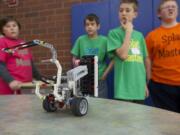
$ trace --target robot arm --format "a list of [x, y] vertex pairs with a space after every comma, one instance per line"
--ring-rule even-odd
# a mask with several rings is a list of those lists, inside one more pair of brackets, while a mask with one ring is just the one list
[[55, 49], [52, 44], [50, 44], [40, 40], [34, 40], [20, 44], [17, 45], [9, 48], [3, 48], [2, 51], [9, 53], [13, 53], [17, 50], [18, 50], [31, 47], [39, 45], [45, 47], [45, 48], [49, 48], [51, 50], [52, 56], [52, 60], [56, 60], [57, 58], [57, 54]]

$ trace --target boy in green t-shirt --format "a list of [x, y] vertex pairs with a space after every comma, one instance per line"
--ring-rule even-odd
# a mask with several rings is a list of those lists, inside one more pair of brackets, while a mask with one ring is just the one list
[[94, 14], [88, 14], [85, 19], [84, 21], [85, 29], [87, 33], [87, 35], [83, 35], [79, 37], [76, 41], [74, 46], [71, 52], [73, 55], [73, 63], [76, 67], [78, 64], [79, 59], [85, 55], [94, 55], [98, 56], [98, 97], [105, 98], [107, 98], [108, 93], [106, 79], [108, 73], [111, 69], [113, 64], [113, 62], [110, 63], [108, 67], [106, 63], [107, 49], [107, 38], [103, 36], [100, 35], [99, 36], [97, 31], [100, 29], [100, 25], [99, 18]]
[[119, 18], [121, 21], [121, 26], [114, 29], [109, 32], [108, 37], [108, 52], [109, 52], [114, 55], [115, 76], [115, 82], [114, 83], [115, 87], [114, 98], [122, 100], [132, 101], [133, 102], [142, 103], [144, 100], [146, 95], [148, 95], [148, 92], [146, 84], [146, 73], [145, 64], [149, 61], [147, 53], [145, 41], [143, 35], [139, 32], [135, 30], [133, 30], [133, 26], [132, 21], [136, 18], [137, 14], [137, 10], [138, 4], [137, 0], [121, 0], [119, 10]]

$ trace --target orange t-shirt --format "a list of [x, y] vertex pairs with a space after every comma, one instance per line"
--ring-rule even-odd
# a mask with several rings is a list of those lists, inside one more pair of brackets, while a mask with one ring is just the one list
[[146, 38], [146, 42], [150, 58], [152, 62], [152, 80], [153, 80], [157, 82], [171, 85], [175, 85], [180, 86], [180, 23], [175, 26], [171, 28], [165, 28], [161, 26], [148, 34]]

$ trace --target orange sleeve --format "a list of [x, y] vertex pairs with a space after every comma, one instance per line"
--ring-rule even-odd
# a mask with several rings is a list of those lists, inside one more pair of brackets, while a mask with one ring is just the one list
[[148, 34], [145, 39], [146, 41], [147, 48], [149, 56], [149, 57], [152, 61], [153, 57], [153, 48], [154, 44], [150, 34]]

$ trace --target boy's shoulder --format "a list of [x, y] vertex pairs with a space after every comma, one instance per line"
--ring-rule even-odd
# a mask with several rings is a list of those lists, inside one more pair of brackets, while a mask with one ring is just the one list
[[178, 22], [177, 26], [180, 27], [180, 22]]
[[9, 42], [15, 42], [13, 43], [20, 42], [20, 43], [23, 42], [24, 44], [24, 40], [19, 38], [20, 39], [13, 39], [3, 36], [1, 36], [0, 39], [0, 41]]
[[[163, 30], [164, 32], [164, 27], [162, 26], [160, 26], [156, 28], [149, 32], [147, 36], [154, 36], [159, 34], [160, 32], [161, 34]], [[168, 28], [168, 30], [172, 29], [172, 30], [176, 29], [176, 30], [180, 29], [180, 23], [178, 23], [177, 26], [171, 27], [173, 28]]]
[[87, 37], [87, 35], [81, 35], [76, 39], [80, 39], [78, 40], [82, 39], [86, 39]]
[[[109, 33], [112, 34], [113, 33], [114, 34], [118, 34], [125, 33], [125, 32], [122, 27], [117, 27], [115, 28], [110, 30]], [[144, 37], [142, 33], [141, 32], [134, 29], [133, 32], [135, 34], [139, 36], [140, 36]]]
[[[78, 37], [78, 40], [89, 40], [88, 35], [82, 35]], [[107, 40], [107, 37], [103, 35], [98, 35], [97, 38], [99, 40]]]
[[2, 36], [0, 37], [0, 41], [5, 41], [6, 39], [6, 37]]
[[112, 29], [108, 32], [114, 33], [113, 32], [117, 33], [123, 31], [122, 27], [117, 27]]
[[122, 27], [116, 27], [114, 28], [109, 30], [108, 37], [112, 37], [116, 38], [114, 37], [119, 38], [119, 36], [123, 36], [125, 33], [125, 32]]
[[3, 44], [7, 44], [9, 41], [9, 39], [3, 36], [1, 38], [0, 36], [0, 40], [1, 46]]
[[[98, 34], [97, 37], [98, 38], [106, 39], [107, 37], [103, 35]], [[88, 38], [88, 35], [83, 35], [79, 36], [82, 38]]]
[[[148, 33], [147, 36], [155, 36], [160, 34], [158, 33], [162, 33], [162, 30], [163, 32], [165, 28], [162, 26], [158, 26], [160, 27], [157, 27]], [[180, 29], [180, 23], [178, 23], [177, 26], [171, 27], [173, 28], [168, 28], [168, 30], [173, 29], [173, 30], [176, 29], [178, 29], [176, 30]]]
[[156, 35], [158, 35], [162, 30], [161, 26], [159, 27], [158, 27], [149, 32], [146, 37], [153, 37], [151, 36], [155, 37], [154, 36], [156, 37]]
[[137, 30], [133, 30], [133, 31], [136, 35], [144, 37], [142, 33], [143, 32], [141, 32]]
[[0, 36], [0, 48], [8, 47], [7, 46], [7, 38], [2, 36], [1, 38]]

